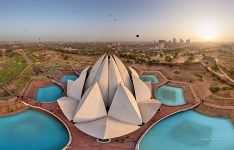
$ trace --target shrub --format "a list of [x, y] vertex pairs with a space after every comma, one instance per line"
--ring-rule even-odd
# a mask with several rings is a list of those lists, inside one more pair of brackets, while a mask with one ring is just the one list
[[194, 73], [194, 77], [195, 76], [199, 78], [203, 78], [203, 74], [201, 73]]
[[214, 70], [218, 70], [218, 64], [214, 64], [211, 68]]
[[163, 53], [159, 53], [159, 56], [162, 57], [163, 57]]
[[189, 56], [188, 60], [190, 61], [194, 60], [194, 57], [193, 56]]
[[7, 107], [3, 107], [2, 109], [1, 107], [1, 113], [4, 114], [8, 113], [8, 108]]
[[166, 56], [165, 59], [165, 61], [170, 62], [172, 62], [172, 58], [170, 56]]
[[178, 52], [174, 54], [174, 58], [177, 58], [178, 56]]
[[230, 74], [233, 78], [234, 76], [234, 69], [233, 67], [230, 71]]
[[215, 93], [219, 91], [220, 89], [220, 87], [216, 86], [212, 86], [209, 88], [212, 93]]
[[159, 60], [149, 60], [148, 63], [148, 65], [154, 65], [159, 64]]
[[232, 87], [228, 86], [225, 86], [221, 88], [226, 91], [232, 90]]

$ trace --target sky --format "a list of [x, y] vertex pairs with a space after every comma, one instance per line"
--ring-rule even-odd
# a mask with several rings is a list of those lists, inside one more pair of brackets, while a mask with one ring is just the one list
[[[234, 42], [234, 0], [0, 0], [0, 41], [84, 41], [150, 41], [162, 39], [168, 40], [174, 38], [191, 39], [191, 41], [206, 41], [229, 42]], [[140, 37], [135, 37], [138, 33]]]

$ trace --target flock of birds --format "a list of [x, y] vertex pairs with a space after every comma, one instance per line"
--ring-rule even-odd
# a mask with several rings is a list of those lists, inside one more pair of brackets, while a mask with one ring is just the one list
[[[112, 21], [117, 21], [118, 19], [117, 18], [113, 18], [113, 14], [112, 16], [111, 14], [106, 17], [111, 18], [114, 20]], [[28, 32], [28, 29], [26, 28], [25, 27], [24, 32]], [[139, 34], [136, 34], [136, 38], [139, 38], [140, 37]], [[74, 13], [75, 13], [79, 12], [76, 10], [71, 11]], [[59, 21], [59, 19], [57, 18], [54, 20]], [[39, 37], [38, 40], [39, 41], [42, 39]], [[83, 13], [85, 13], [85, 11], [83, 8]], [[80, 15], [82, 14], [81, 12]]]

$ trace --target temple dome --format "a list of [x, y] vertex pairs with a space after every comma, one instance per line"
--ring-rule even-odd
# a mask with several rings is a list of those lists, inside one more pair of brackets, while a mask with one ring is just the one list
[[129, 67], [129, 71], [117, 56], [113, 54], [104, 54], [95, 63], [92, 68], [87, 67], [80, 73], [80, 77], [74, 81], [68, 81], [67, 88], [67, 97], [63, 97], [57, 100], [58, 103], [63, 113], [69, 120], [74, 122], [76, 127], [87, 134], [94, 137], [104, 139], [113, 138], [125, 135], [138, 129], [142, 123], [146, 123], [155, 115], [161, 104], [158, 100], [151, 99], [151, 88], [148, 87], [147, 84], [140, 80], [138, 74], [133, 68]]

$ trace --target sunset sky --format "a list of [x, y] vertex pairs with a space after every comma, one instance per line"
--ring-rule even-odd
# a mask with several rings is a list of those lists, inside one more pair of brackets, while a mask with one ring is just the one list
[[[149, 41], [163, 39], [169, 40], [174, 37], [186, 39], [189, 38], [193, 41], [205, 41], [228, 42], [234, 42], [234, 0], [39, 0], [35, 1], [29, 0], [0, 0], [0, 41], [37, 41], [39, 38], [43, 41], [131, 41]], [[137, 33], [140, 37], [136, 38]]]

